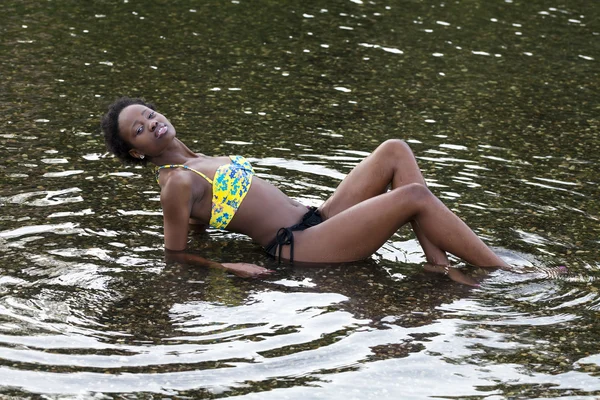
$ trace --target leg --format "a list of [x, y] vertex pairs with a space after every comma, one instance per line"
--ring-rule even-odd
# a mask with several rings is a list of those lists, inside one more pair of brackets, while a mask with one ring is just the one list
[[[366, 258], [374, 252], [400, 227], [413, 219], [435, 247], [451, 253], [474, 265], [481, 266], [508, 266], [491, 251], [463, 221], [454, 214], [424, 186], [419, 184], [409, 184], [364, 201], [339, 213], [316, 226], [295, 234], [295, 260], [310, 262], [340, 262], [353, 261]], [[285, 246], [283, 256], [289, 259], [289, 246]]]
[[[321, 206], [320, 210], [324, 218], [330, 218], [347, 209], [365, 200], [386, 192], [390, 184], [392, 189], [396, 189], [408, 184], [415, 183], [427, 186], [415, 158], [409, 146], [401, 140], [388, 140], [380, 145], [374, 152], [358, 164], [342, 182], [331, 197]], [[434, 264], [450, 264], [444, 251], [434, 245], [424, 233], [420, 226], [415, 221], [411, 221], [412, 227], [424, 251], [427, 261]]]
[[420, 171], [410, 147], [404, 142], [400, 140], [388, 140], [382, 144], [351, 171], [339, 185], [334, 193], [320, 208], [321, 213], [325, 218], [329, 218], [365, 200], [386, 192], [389, 186], [395, 188], [412, 183], [417, 183], [425, 185], [425, 181]]

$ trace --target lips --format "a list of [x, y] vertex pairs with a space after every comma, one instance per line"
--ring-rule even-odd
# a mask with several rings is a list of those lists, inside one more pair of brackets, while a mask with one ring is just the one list
[[158, 138], [162, 137], [166, 132], [167, 134], [168, 127], [164, 124], [160, 124], [156, 127], [155, 132], [155, 137]]

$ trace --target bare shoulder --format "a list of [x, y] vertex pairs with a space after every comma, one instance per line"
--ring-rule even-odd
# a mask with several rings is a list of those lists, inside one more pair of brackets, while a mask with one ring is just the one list
[[186, 172], [188, 171], [178, 170], [174, 170], [164, 179], [161, 189], [161, 202], [165, 203], [178, 202], [189, 200], [193, 193], [197, 194], [198, 190], [202, 191], [202, 186], [198, 189], [193, 188], [192, 174]]
[[189, 172], [182, 168], [177, 168], [169, 171], [161, 180], [163, 188], [167, 188], [171, 186], [175, 187], [183, 185], [191, 185], [192, 180], [192, 176]]

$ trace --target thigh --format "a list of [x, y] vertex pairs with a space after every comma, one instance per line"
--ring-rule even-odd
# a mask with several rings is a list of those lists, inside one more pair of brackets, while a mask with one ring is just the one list
[[386, 192], [391, 182], [393, 175], [392, 169], [385, 165], [383, 158], [379, 155], [377, 150], [376, 150], [360, 162], [344, 179], [338, 186], [332, 196], [327, 199], [320, 208], [321, 213], [326, 220], [351, 207], [365, 200], [376, 196]]
[[[363, 201], [335, 215], [316, 226], [300, 232], [294, 232], [294, 260], [308, 262], [343, 262], [354, 261], [367, 258], [386, 242], [401, 226], [412, 220], [418, 211], [424, 197], [431, 193], [423, 185], [408, 185]], [[285, 246], [282, 256], [289, 259], [290, 246]]]
[[413, 183], [426, 184], [410, 147], [404, 141], [392, 139], [384, 142], [371, 154], [359, 163], [346, 177], [340, 184], [334, 193], [321, 207], [321, 212], [325, 218], [330, 218], [347, 209], [365, 200], [386, 192], [390, 187], [396, 188]]

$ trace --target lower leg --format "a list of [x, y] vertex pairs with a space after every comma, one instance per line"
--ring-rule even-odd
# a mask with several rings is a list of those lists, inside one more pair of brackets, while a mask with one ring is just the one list
[[[392, 161], [392, 190], [404, 186], [408, 184], [417, 183], [427, 187], [427, 185], [412, 151], [406, 143], [401, 141], [395, 141], [394, 145], [395, 147], [394, 151], [391, 155]], [[411, 221], [411, 226], [425, 254], [426, 260], [430, 263], [438, 265], [449, 265], [449, 260], [446, 253], [433, 243], [432, 243], [419, 225], [417, 221]]]
[[451, 253], [471, 264], [482, 267], [510, 267], [491, 250], [464, 222], [444, 205], [444, 204], [432, 194], [424, 203], [422, 210], [416, 216], [414, 220], [432, 245], [437, 247], [441, 251], [446, 251]]
[[419, 225], [417, 221], [411, 221], [411, 226], [422, 248], [425, 255], [427, 261], [432, 264], [437, 265], [449, 265], [450, 262], [445, 251], [444, 251], [430, 241], [425, 234]]
[[[507, 264], [492, 252], [470, 228], [429, 191], [428, 197], [432, 206], [411, 221], [411, 225], [429, 263], [439, 265], [450, 265], [446, 252], [452, 253], [470, 263], [481, 266], [507, 266]], [[392, 190], [401, 188], [415, 183], [427, 188], [425, 180], [410, 147], [403, 141], [388, 141], [380, 156], [381, 163], [391, 169], [392, 173], [391, 183]]]

